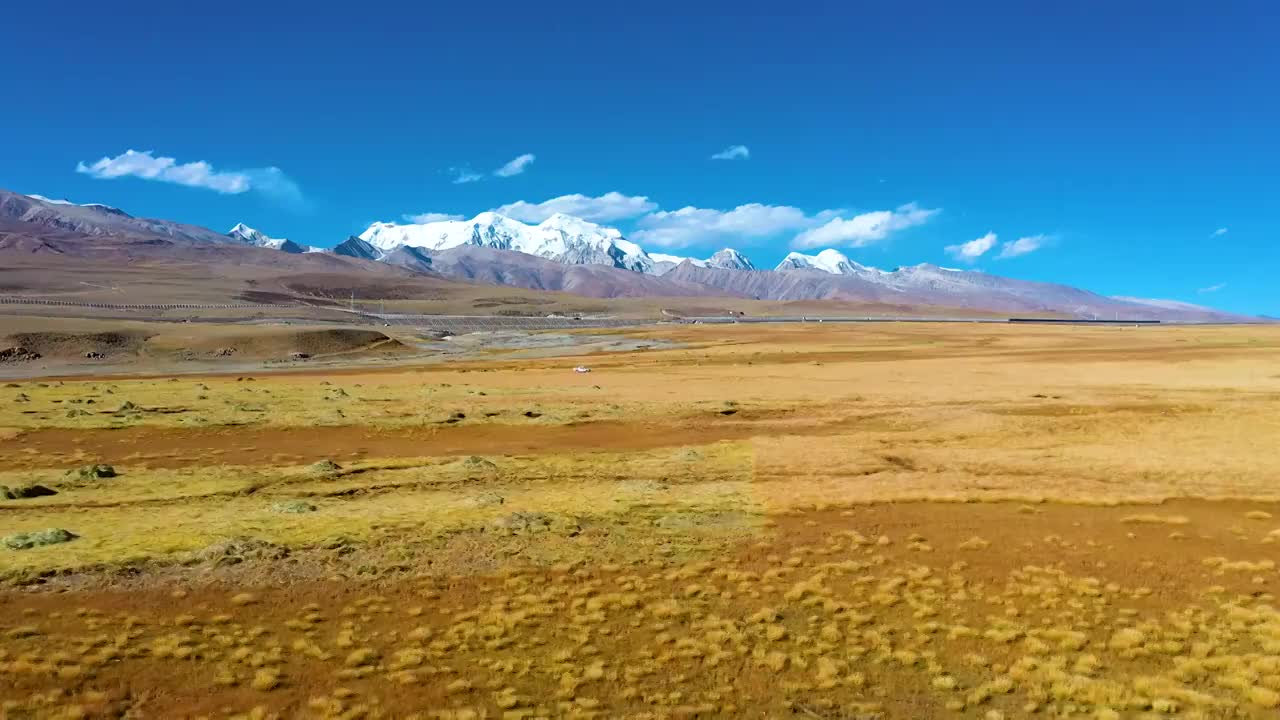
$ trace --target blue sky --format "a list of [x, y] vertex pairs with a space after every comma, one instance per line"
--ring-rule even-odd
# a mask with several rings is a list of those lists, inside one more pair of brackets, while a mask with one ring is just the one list
[[[470, 215], [514, 203], [535, 218], [534, 205], [566, 194], [609, 199], [577, 203], [655, 251], [702, 256], [730, 244], [770, 267], [794, 246], [837, 247], [859, 262], [885, 267], [928, 262], [1082, 286], [1099, 292], [1196, 302], [1241, 312], [1280, 314], [1275, 278], [1280, 265], [1280, 54], [1274, 5], [1263, 2], [989, 2], [761, 3], [740, 1], [692, 3], [365, 3], [327, 8], [317, 3], [222, 3], [190, 9], [174, 3], [25, 3], [6, 9], [0, 31], [0, 59], [7, 70], [0, 124], [0, 188], [118, 206], [136, 215], [171, 218], [224, 230], [239, 222], [308, 244], [332, 245], [375, 221], [427, 213]], [[739, 145], [749, 149], [728, 160], [711, 157]], [[132, 148], [152, 157], [118, 158]]]

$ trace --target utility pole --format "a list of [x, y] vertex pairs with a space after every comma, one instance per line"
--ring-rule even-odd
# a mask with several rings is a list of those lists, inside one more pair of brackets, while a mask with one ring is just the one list
[[350, 308], [351, 312], [354, 312], [354, 290], [351, 291], [350, 302]]

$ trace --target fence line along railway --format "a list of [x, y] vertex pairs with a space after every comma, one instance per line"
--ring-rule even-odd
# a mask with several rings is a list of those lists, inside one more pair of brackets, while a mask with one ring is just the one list
[[1057, 324], [1112, 325], [1128, 326], [1160, 324], [1158, 320], [1123, 320], [1007, 318], [925, 317], [749, 317], [717, 316], [656, 319], [582, 318], [554, 317], [403, 315], [367, 314], [367, 316], [388, 325], [412, 327], [427, 330], [437, 330], [457, 333], [505, 330], [546, 330], [584, 328], [612, 328], [635, 327], [664, 323], [685, 324], [754, 324], [777, 323], [920, 323]]
[[56, 306], [108, 310], [177, 310], [186, 309], [197, 310], [220, 309], [296, 309], [304, 306], [300, 304], [225, 303], [221, 304], [173, 303], [106, 303], [36, 298], [0, 297], [0, 305]]
[[990, 317], [924, 317], [902, 316], [873, 317], [825, 316], [770, 316], [754, 317], [732, 316], [707, 316], [705, 317], [683, 317], [673, 322], [700, 324], [767, 323], [974, 323], [1007, 324], [1011, 323], [1032, 324], [1042, 323], [1047, 324], [1128, 325], [1140, 325], [1161, 324], [1160, 320], [1130, 319], [1054, 318]]
[[440, 315], [369, 314], [368, 316], [389, 325], [455, 332], [468, 332], [510, 330], [544, 330], [586, 328], [595, 328], [599, 329], [628, 327], [655, 324], [656, 320], [648, 319], [592, 318], [556, 317]]
[[304, 303], [229, 303], [211, 304], [189, 303], [110, 303], [4, 296], [0, 296], [0, 305], [43, 306], [119, 311], [230, 310], [296, 310], [308, 307], [323, 307], [380, 324], [459, 332], [506, 330], [538, 330], [584, 328], [617, 328], [657, 324], [663, 322], [687, 324], [783, 323], [1023, 323], [1113, 325], [1142, 325], [1161, 324], [1158, 320], [1139, 319], [944, 317], [924, 317], [902, 316], [894, 317], [800, 316], [749, 317], [738, 315], [681, 317], [663, 311], [664, 318], [633, 318], [558, 316], [444, 315], [382, 313], [352, 308]]

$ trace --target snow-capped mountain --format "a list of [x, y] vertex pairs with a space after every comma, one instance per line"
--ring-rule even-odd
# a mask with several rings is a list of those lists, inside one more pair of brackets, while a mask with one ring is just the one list
[[35, 194], [31, 194], [26, 196], [49, 204], [77, 207], [90, 208], [122, 216], [129, 217], [124, 211], [114, 207], [100, 203], [76, 203], [63, 199], [54, 199]]
[[231, 239], [242, 244], [258, 247], [280, 250], [284, 252], [292, 253], [325, 252], [324, 249], [299, 244], [287, 239], [272, 238], [258, 230], [248, 226], [243, 223], [239, 223], [225, 234]]
[[885, 273], [877, 268], [865, 266], [850, 260], [847, 256], [834, 249], [825, 249], [814, 255], [807, 255], [796, 252], [789, 253], [779, 264], [775, 269], [776, 271], [799, 270], [816, 270], [839, 275], [850, 275], [877, 276]]
[[664, 275], [676, 267], [683, 263], [689, 263], [694, 266], [703, 268], [707, 267], [707, 261], [695, 258], [659, 253], [651, 253], [650, 257], [654, 264], [653, 273], [659, 275]]
[[79, 204], [63, 199], [55, 199], [36, 194], [28, 194], [27, 197], [47, 203], [56, 205], [77, 206], [84, 207], [89, 205], [86, 204]]
[[238, 223], [226, 233], [230, 237], [242, 243], [259, 247], [266, 247], [278, 249], [288, 240], [271, 238], [261, 232], [242, 223]]
[[708, 266], [732, 270], [749, 271], [753, 271], [757, 269], [750, 260], [744, 255], [738, 251], [732, 248], [724, 248], [711, 256], [706, 262]]
[[[242, 223], [223, 234], [201, 227], [164, 220], [133, 217], [121, 210], [95, 203], [83, 204], [0, 191], [0, 252], [96, 253], [104, 248], [151, 257], [238, 258], [237, 251], [277, 267], [302, 267], [371, 272], [382, 277], [411, 278], [424, 273], [446, 278], [583, 294], [592, 297], [657, 297], [696, 296], [789, 301], [827, 300], [899, 308], [908, 313], [918, 307], [950, 308], [961, 314], [968, 310], [1009, 314], [1046, 313], [1082, 318], [1158, 319], [1168, 321], [1239, 321], [1245, 318], [1178, 301], [1104, 296], [1064, 285], [1021, 280], [921, 263], [888, 271], [855, 263], [838, 250], [826, 249], [813, 254], [791, 253], [773, 270], [757, 270], [746, 257], [729, 247], [705, 259], [647, 252], [617, 230], [567, 215], [555, 215], [533, 226], [490, 211], [469, 220], [404, 225], [377, 222], [358, 237], [350, 237], [329, 251], [269, 236]], [[256, 248], [276, 249], [289, 254], [324, 253], [286, 261], [271, 258]]]
[[665, 274], [679, 265], [686, 262], [695, 267], [704, 268], [718, 268], [735, 270], [751, 271], [757, 269], [746, 256], [732, 248], [724, 248], [707, 259], [703, 259], [665, 254], [653, 253], [649, 255], [654, 263], [654, 273], [660, 275]]
[[[1008, 301], [1026, 309], [1050, 309], [1036, 306], [1030, 296], [1052, 289], [1075, 290], [1062, 286], [1013, 280], [976, 271], [942, 267], [927, 263], [902, 267], [889, 271], [860, 264], [834, 249], [825, 249], [813, 256], [792, 252], [776, 268], [776, 272], [811, 271], [858, 280], [865, 290], [873, 291], [879, 300], [897, 302], [918, 302], [927, 299], [939, 304], [950, 304], [961, 307], [970, 307], [976, 297], [989, 302], [996, 293]], [[1090, 294], [1088, 299], [1074, 298], [1090, 306], [1111, 300]], [[1034, 286], [1035, 291], [1025, 292], [1027, 286]]]
[[402, 246], [420, 248], [432, 252], [467, 245], [517, 251], [567, 264], [595, 264], [642, 272], [653, 272], [653, 261], [643, 249], [624, 238], [619, 230], [562, 214], [553, 215], [537, 225], [529, 225], [494, 212], [484, 212], [469, 220], [453, 220], [418, 224], [374, 223], [358, 237], [387, 255]]

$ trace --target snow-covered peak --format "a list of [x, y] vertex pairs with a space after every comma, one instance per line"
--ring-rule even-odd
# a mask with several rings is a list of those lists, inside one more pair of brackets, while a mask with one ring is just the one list
[[387, 254], [402, 246], [409, 246], [431, 251], [440, 251], [464, 245], [474, 245], [504, 250], [514, 250], [568, 264], [600, 264], [643, 272], [652, 272], [653, 262], [641, 247], [626, 240], [618, 229], [603, 226], [569, 215], [555, 214], [537, 225], [529, 225], [496, 212], [482, 212], [470, 220], [451, 220], [416, 224], [374, 223], [358, 237]]
[[580, 218], [562, 213], [555, 213], [540, 223], [537, 227], [562, 231], [569, 234], [586, 235], [595, 234], [612, 238], [622, 238], [622, 232], [615, 228], [603, 226]]
[[261, 247], [277, 247], [285, 242], [283, 239], [275, 239], [270, 237], [258, 230], [248, 226], [243, 223], [238, 223], [227, 232], [227, 236], [245, 244]]
[[561, 213], [555, 213], [530, 231], [532, 243], [525, 248], [515, 248], [536, 255], [555, 259], [568, 264], [602, 264], [642, 272], [652, 272], [654, 268], [653, 260], [640, 246], [624, 239], [620, 230], [604, 226]]
[[358, 237], [385, 252], [391, 252], [402, 245], [430, 250], [440, 250], [467, 244], [478, 245], [503, 249], [513, 249], [514, 240], [527, 234], [531, 227], [520, 222], [494, 212], [484, 212], [469, 220], [447, 220], [424, 223], [402, 224], [383, 222], [374, 222]]
[[706, 262], [709, 266], [727, 269], [745, 271], [751, 271], [756, 269], [752, 262], [744, 255], [735, 249], [731, 248], [724, 248], [711, 256]]
[[833, 274], [844, 275], [879, 276], [887, 273], [876, 268], [862, 265], [851, 260], [841, 252], [833, 249], [825, 249], [814, 255], [807, 255], [796, 252], [789, 253], [775, 269], [780, 271], [802, 269], [817, 270]]
[[852, 266], [844, 254], [832, 249], [826, 249], [815, 255], [808, 255], [797, 252], [790, 252], [777, 267], [777, 271], [801, 269], [815, 270], [835, 274], [847, 274], [852, 270]]
[[687, 263], [697, 267], [704, 268], [708, 266], [707, 261], [695, 258], [661, 253], [650, 253], [648, 256], [652, 263], [651, 267], [647, 272], [652, 274], [661, 276], [666, 274], [682, 264]]
[[674, 265], [678, 265], [684, 262], [688, 262], [699, 267], [707, 267], [707, 261], [695, 258], [659, 253], [650, 253], [649, 256], [655, 263], [661, 263]]
[[732, 248], [724, 248], [706, 259], [658, 253], [650, 253], [649, 257], [654, 263], [654, 273], [660, 275], [664, 274], [684, 263], [689, 263], [694, 266], [702, 268], [714, 268], [745, 271], [757, 269], [746, 256]]
[[842, 253], [833, 249], [824, 249], [814, 256], [814, 264], [820, 269], [837, 274], [844, 274], [846, 269], [852, 268], [852, 265], [847, 257]]
[[775, 271], [779, 271], [809, 268], [813, 267], [808, 256], [792, 251], [775, 267]]
[[[381, 249], [381, 242], [383, 238], [395, 235], [401, 232], [399, 224], [392, 222], [387, 222], [375, 221], [364, 231], [356, 237]], [[402, 242], [393, 242], [392, 246], [403, 244]]]
[[238, 223], [225, 234], [246, 241], [251, 241], [266, 237], [263, 233], [242, 223]]
[[238, 223], [225, 234], [233, 240], [242, 244], [256, 247], [274, 249], [292, 253], [316, 252], [321, 249], [295, 243], [290, 240], [281, 238], [272, 238], [260, 231], [242, 223]]
[[36, 194], [28, 194], [27, 197], [48, 204], [75, 207], [81, 207], [105, 211], [113, 214], [126, 216], [128, 215], [118, 208], [100, 203], [75, 203], [65, 199], [55, 199]]
[[78, 204], [64, 199], [55, 199], [36, 194], [29, 194], [27, 197], [50, 204], [74, 206]]
[[916, 265], [901, 267], [894, 271], [894, 274], [901, 275], [922, 275], [943, 276], [950, 277], [958, 274], [973, 273], [977, 271], [971, 269], [967, 270], [966, 269], [943, 267], [930, 263], [921, 263]]
[[465, 222], [471, 226], [481, 225], [489, 225], [503, 227], [513, 228], [522, 230], [528, 227], [525, 223], [493, 211], [488, 211], [477, 214], [473, 219]]

